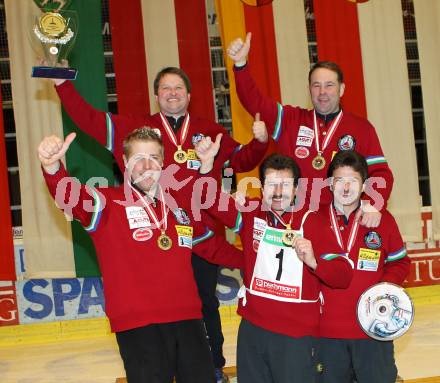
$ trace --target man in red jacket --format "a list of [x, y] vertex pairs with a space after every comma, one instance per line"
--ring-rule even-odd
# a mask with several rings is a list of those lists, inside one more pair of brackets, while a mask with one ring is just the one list
[[[164, 153], [161, 139], [151, 128], [141, 128], [132, 132], [124, 141], [124, 161], [128, 169], [123, 185], [117, 187], [99, 188], [86, 187], [70, 177], [60, 160], [76, 136], [72, 132], [64, 141], [54, 136], [46, 137], [39, 146], [38, 152], [47, 185], [58, 206], [70, 208], [69, 214], [79, 221], [91, 237], [94, 243], [103, 280], [107, 315], [112, 329], [115, 333], [129, 383], [139, 382], [172, 383], [174, 375], [180, 383], [199, 383], [216, 382], [213, 364], [202, 319], [201, 306], [191, 265], [192, 244], [200, 246], [200, 253], [205, 255], [217, 251], [231, 255], [236, 251], [232, 246], [220, 249], [226, 243], [216, 236], [202, 242], [206, 232], [184, 213], [190, 209], [188, 198], [170, 194], [175, 200], [165, 201], [166, 197], [158, 182], [163, 162]], [[230, 262], [224, 260], [226, 267], [241, 267], [240, 255]], [[72, 207], [71, 200], [78, 201]]]
[[389, 282], [401, 285], [409, 273], [410, 262], [396, 222], [388, 210], [383, 210], [380, 225], [373, 230], [361, 225], [355, 220], [355, 216], [361, 205], [361, 195], [368, 176], [368, 165], [365, 159], [355, 151], [342, 151], [335, 155], [328, 169], [328, 177], [331, 177], [331, 188], [333, 195], [333, 203], [322, 208], [316, 215], [324, 223], [320, 229], [321, 241], [332, 247], [337, 242], [340, 252], [345, 253], [348, 260], [354, 265], [353, 278], [348, 289], [334, 289], [330, 286], [322, 284], [324, 303], [320, 325], [320, 359], [323, 365], [321, 383], [351, 383], [354, 374], [358, 383], [395, 383], [398, 370], [395, 365], [392, 341], [379, 341], [368, 337], [359, 326], [356, 313], [358, 299], [366, 289], [380, 282]]
[[[57, 92], [65, 110], [80, 129], [94, 138], [112, 152], [122, 172], [124, 172], [124, 165], [122, 161], [122, 140], [133, 130], [145, 125], [157, 129], [161, 135], [165, 149], [164, 166], [173, 165], [167, 169], [175, 171], [170, 178], [170, 187], [189, 197], [192, 191], [193, 180], [201, 163], [195, 153], [194, 144], [204, 136], [214, 137], [220, 132], [226, 133], [225, 129], [215, 122], [190, 115], [188, 111], [191, 97], [191, 81], [183, 70], [175, 67], [168, 67], [161, 70], [157, 75], [154, 82], [154, 91], [160, 112], [152, 115], [123, 115], [107, 113], [95, 109], [82, 98], [70, 81], [54, 80]], [[192, 260], [194, 273], [203, 305], [203, 314], [219, 383], [227, 381], [222, 372], [225, 361], [222, 349], [223, 337], [216, 293], [218, 266], [209, 263], [195, 255]], [[257, 136], [247, 145], [241, 145], [226, 134], [214, 166], [215, 179], [220, 180], [223, 166], [226, 162], [235, 172], [244, 172], [252, 170], [264, 156], [267, 146], [267, 136]], [[211, 220], [209, 225], [212, 229], [216, 224]], [[210, 217], [203, 217], [206, 222]]]
[[[243, 285], [239, 293], [238, 313], [242, 317], [237, 340], [237, 374], [239, 383], [314, 383], [316, 376], [316, 339], [319, 333], [320, 306], [320, 293], [322, 282], [337, 289], [349, 286], [352, 274], [352, 266], [344, 256], [336, 254], [336, 243], [332, 248], [322, 241], [320, 236], [321, 222], [317, 220], [314, 212], [295, 209], [294, 202], [296, 188], [300, 175], [298, 166], [292, 158], [278, 154], [273, 154], [264, 160], [260, 167], [260, 180], [262, 185], [263, 199], [246, 200], [245, 206], [239, 206], [230, 196], [217, 192], [215, 196], [209, 196], [212, 207], [207, 208], [208, 213], [217, 218], [240, 235], [243, 246]], [[213, 144], [208, 136], [200, 142], [196, 149], [201, 160], [200, 174], [209, 175], [213, 167], [213, 161], [220, 145], [221, 134]], [[205, 181], [209, 182], [209, 177], [201, 177], [197, 182], [197, 187], [202, 186]], [[218, 253], [213, 262], [223, 264], [222, 254]]]
[[366, 158], [368, 165], [369, 181], [378, 183], [374, 191], [370, 186], [365, 192], [370, 198], [364, 197], [366, 201], [356, 215], [362, 225], [373, 228], [379, 225], [382, 211], [385, 207], [393, 186], [393, 176], [382, 151], [375, 129], [366, 119], [353, 115], [341, 107], [340, 100], [344, 93], [345, 87], [342, 70], [334, 62], [317, 62], [309, 72], [309, 89], [314, 109], [310, 110], [282, 104], [262, 94], [251, 76], [247, 59], [250, 48], [251, 36], [249, 32], [244, 42], [239, 38], [231, 42], [227, 51], [234, 62], [234, 70], [237, 93], [242, 104], [251, 115], [260, 112], [262, 120], [266, 122], [269, 132], [277, 143], [280, 152], [295, 158], [301, 170], [302, 175], [309, 182], [305, 185], [306, 203], [311, 203], [311, 208], [316, 209], [320, 204], [330, 204], [332, 197], [324, 181], [328, 165], [336, 152], [347, 150], [356, 150]]

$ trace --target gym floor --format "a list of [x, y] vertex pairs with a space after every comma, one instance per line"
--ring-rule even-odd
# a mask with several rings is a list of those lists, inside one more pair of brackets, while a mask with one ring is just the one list
[[[114, 336], [108, 335], [83, 340], [53, 341], [46, 343], [22, 345], [18, 344], [0, 347], [0, 383], [49, 383], [54, 382], [113, 383], [119, 378], [124, 377], [124, 372]], [[440, 364], [438, 360], [440, 341], [440, 304], [427, 302], [423, 304], [416, 304], [416, 313], [414, 323], [409, 332], [395, 342], [396, 359], [400, 376], [408, 383], [428, 383], [440, 382]], [[233, 315], [222, 322], [225, 338], [224, 352], [227, 359], [227, 366], [233, 367], [235, 363], [235, 346], [239, 318]], [[233, 374], [235, 369], [231, 368], [227, 370]]]

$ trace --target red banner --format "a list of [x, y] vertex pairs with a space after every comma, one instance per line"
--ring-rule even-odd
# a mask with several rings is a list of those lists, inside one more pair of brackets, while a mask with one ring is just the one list
[[323, 0], [314, 0], [314, 7], [316, 35], [318, 50], [318, 56], [320, 61], [334, 61], [340, 66], [344, 74], [344, 80], [346, 87], [342, 102], [344, 109], [357, 115], [363, 117], [367, 117], [363, 72], [361, 47], [359, 31], [357, 8], [357, 4], [347, 1]]
[[266, 5], [261, 7], [244, 6], [244, 10], [246, 27], [246, 32], [252, 32], [252, 40], [249, 60], [251, 63], [250, 67], [253, 77], [256, 81], [260, 90], [272, 99], [281, 101], [281, 94], [279, 80], [275, 31], [272, 5]]
[[14, 282], [11, 281], [7, 282], [0, 282], [0, 327], [2, 326], [15, 325], [19, 324], [19, 317], [18, 313], [16, 291]]
[[174, 0], [178, 45], [180, 67], [186, 72], [190, 79], [192, 84], [190, 112], [197, 116], [211, 120], [215, 120], [213, 86], [211, 70], [211, 62], [208, 36], [205, 0], [192, 0], [180, 1]]
[[2, 100], [0, 91], [0, 223], [0, 280], [16, 280], [14, 261], [14, 256], [12, 232], [11, 212], [10, 205], [8, 181], [8, 176], [6, 152], [3, 116]]
[[411, 264], [410, 275], [406, 279], [404, 286], [407, 287], [416, 287], [421, 286], [436, 285], [440, 284], [440, 254], [439, 249], [434, 249], [437, 251], [429, 252], [418, 252], [415, 254], [410, 254], [411, 260]]
[[[249, 61], [251, 62], [250, 69], [253, 77], [257, 83], [260, 90], [269, 97], [275, 100], [282, 101], [279, 80], [276, 40], [272, 5], [268, 4], [260, 7], [244, 6], [244, 10], [246, 27], [246, 32], [252, 32], [252, 40]], [[272, 140], [268, 149], [267, 155], [277, 150], [275, 144]]]
[[109, 4], [113, 54], [113, 59], [116, 81], [116, 86], [118, 98], [118, 113], [123, 114], [133, 114], [142, 115], [149, 112], [150, 108], [148, 89], [147, 67], [145, 51], [142, 12], [140, 0], [120, 1], [114, 0], [110, 0]]

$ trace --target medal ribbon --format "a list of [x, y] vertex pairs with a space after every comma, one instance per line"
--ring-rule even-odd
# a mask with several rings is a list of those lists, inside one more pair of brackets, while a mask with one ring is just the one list
[[130, 184], [130, 187], [142, 202], [147, 213], [151, 218], [155, 224], [158, 229], [160, 229], [163, 234], [166, 231], [167, 227], [167, 211], [163, 192], [161, 187], [159, 185], [160, 199], [160, 203], [162, 214], [163, 227], [161, 228], [161, 224], [158, 218], [158, 217], [154, 211], [151, 207], [149, 203], [147, 203], [141, 194]]
[[313, 111], [314, 115], [314, 124], [315, 144], [316, 150], [319, 156], [326, 149], [338, 126], [341, 120], [343, 114], [342, 109], [333, 121], [328, 131], [327, 135], [326, 135], [322, 144], [322, 149], [320, 150], [319, 136], [318, 129], [317, 119], [316, 115], [316, 111], [315, 110]]
[[359, 222], [355, 220], [353, 222], [349, 236], [348, 243], [346, 249], [343, 243], [342, 235], [340, 231], [336, 216], [336, 213], [334, 208], [331, 204], [329, 207], [330, 209], [330, 213], [331, 221], [337, 241], [340, 246], [342, 250], [346, 251], [347, 257], [350, 252], [356, 239], [359, 226]]
[[180, 134], [180, 145], [177, 141], [177, 138], [174, 132], [165, 116], [164, 116], [162, 112], [159, 112], [162, 122], [162, 124], [169, 138], [176, 147], [177, 147], [180, 151], [187, 137], [188, 132], [190, 123], [189, 113], [186, 114]]
[[285, 228], [289, 230], [291, 229], [291, 225], [293, 217], [293, 209], [288, 223], [285, 223], [281, 216], [273, 210], [271, 208], [270, 210], [275, 216], [278, 220]]

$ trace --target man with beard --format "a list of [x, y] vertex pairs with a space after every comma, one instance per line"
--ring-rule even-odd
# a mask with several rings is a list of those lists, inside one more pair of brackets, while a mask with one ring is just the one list
[[[349, 286], [352, 274], [352, 267], [345, 257], [337, 253], [320, 240], [320, 221], [316, 221], [316, 213], [305, 210], [296, 210], [294, 200], [300, 172], [294, 160], [284, 155], [272, 154], [264, 160], [260, 167], [260, 179], [264, 198], [248, 200], [240, 207], [231, 197], [218, 192], [207, 212], [234, 230], [241, 238], [243, 245], [243, 285], [239, 292], [238, 314], [242, 317], [237, 340], [237, 375], [239, 383], [314, 383], [316, 378], [316, 346], [319, 327], [321, 301], [320, 294], [322, 282], [337, 289]], [[199, 185], [204, 184], [205, 176], [209, 176], [222, 138], [219, 133], [214, 143], [208, 136], [197, 145], [196, 150], [201, 161]], [[222, 254], [218, 253], [213, 262], [223, 264]], [[332, 257], [323, 257], [324, 251], [332, 253]]]

